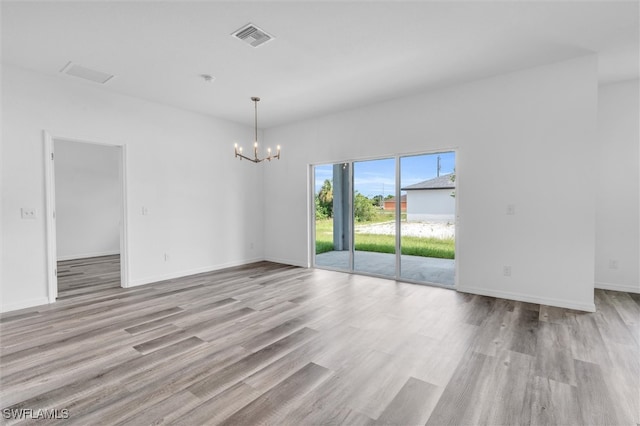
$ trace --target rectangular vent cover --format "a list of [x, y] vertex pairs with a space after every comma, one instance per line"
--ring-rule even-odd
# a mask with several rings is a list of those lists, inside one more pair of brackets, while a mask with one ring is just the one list
[[99, 71], [93, 70], [71, 62], [70, 62], [59, 72], [69, 75], [81, 78], [92, 81], [97, 83], [104, 84], [110, 80], [115, 76], [110, 74]]
[[239, 39], [256, 48], [276, 38], [269, 34], [265, 31], [252, 24], [248, 24], [231, 34]]

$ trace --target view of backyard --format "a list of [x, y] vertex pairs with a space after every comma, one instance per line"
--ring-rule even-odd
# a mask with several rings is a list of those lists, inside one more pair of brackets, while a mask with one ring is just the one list
[[455, 282], [455, 210], [455, 152], [444, 152], [314, 166], [315, 230], [315, 266], [445, 286], [453, 286]]
[[[455, 259], [455, 228], [453, 224], [447, 223], [431, 223], [427, 222], [411, 223], [406, 222], [406, 213], [401, 214], [402, 254], [408, 255], [449, 259]], [[366, 221], [358, 221], [355, 225], [355, 250], [386, 253], [395, 253], [395, 231], [394, 212], [390, 211], [379, 210]], [[333, 250], [333, 218], [328, 218], [316, 219], [316, 254], [328, 252]]]

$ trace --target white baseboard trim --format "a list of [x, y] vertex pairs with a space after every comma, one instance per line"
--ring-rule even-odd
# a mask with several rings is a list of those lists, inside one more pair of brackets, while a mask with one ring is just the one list
[[310, 266], [304, 263], [303, 263], [289, 259], [283, 259], [269, 256], [264, 258], [265, 261], [274, 262], [274, 263], [278, 263], [306, 268], [310, 267]]
[[81, 259], [95, 257], [114, 255], [117, 255], [121, 253], [118, 251], [109, 251], [107, 252], [102, 252], [90, 253], [71, 255], [59, 256], [57, 257], [57, 261], [61, 261]]
[[636, 293], [640, 294], [640, 286], [636, 286], [616, 284], [597, 282], [595, 284], [595, 288], [599, 289], [608, 290], [619, 291], [623, 292]]
[[458, 286], [457, 291], [461, 292], [506, 299], [524, 302], [544, 305], [570, 309], [589, 312], [596, 312], [595, 303], [589, 304], [575, 303], [575, 302], [558, 299], [544, 298], [516, 293], [497, 291], [470, 287]]
[[240, 266], [252, 263], [259, 262], [265, 260], [261, 257], [257, 258], [247, 259], [239, 261], [231, 262], [186, 270], [157, 275], [134, 279], [130, 279], [128, 287], [131, 287], [148, 284], [171, 279], [181, 278], [202, 273], [210, 272], [227, 268], [232, 267]]
[[46, 297], [42, 298], [32, 299], [15, 303], [12, 303], [0, 306], [0, 312], [4, 313], [17, 310], [29, 308], [42, 305], [48, 305], [50, 300]]

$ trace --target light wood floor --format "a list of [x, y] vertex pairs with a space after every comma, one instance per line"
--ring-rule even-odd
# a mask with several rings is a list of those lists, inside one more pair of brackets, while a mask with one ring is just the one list
[[597, 313], [590, 314], [330, 271], [305, 269], [266, 262], [128, 289], [113, 287], [119, 262], [109, 259], [69, 263], [60, 273], [61, 299], [56, 304], [9, 313], [1, 316], [1, 408], [68, 409], [70, 418], [45, 424], [232, 424], [236, 425], [391, 424], [407, 425], [488, 424], [634, 425], [640, 422], [639, 347], [640, 296], [620, 292], [596, 291]]
[[120, 287], [120, 255], [113, 255], [111, 256], [105, 256], [65, 261], [59, 261], [57, 264], [58, 288], [58, 301], [94, 293], [111, 288], [116, 288]]

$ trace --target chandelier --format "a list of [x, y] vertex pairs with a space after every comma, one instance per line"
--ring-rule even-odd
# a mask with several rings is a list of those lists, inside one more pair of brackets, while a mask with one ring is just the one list
[[270, 161], [273, 159], [280, 159], [280, 147], [278, 144], [276, 154], [272, 156], [271, 148], [267, 148], [267, 157], [260, 159], [258, 156], [258, 138], [257, 115], [257, 103], [261, 99], [258, 97], [251, 97], [251, 99], [254, 103], [255, 109], [255, 128], [254, 151], [254, 158], [246, 157], [248, 156], [243, 155], [243, 148], [238, 146], [237, 142], [235, 145], [235, 157], [241, 159], [239, 160], [245, 159], [252, 162], [257, 163], [263, 162], [264, 160]]

